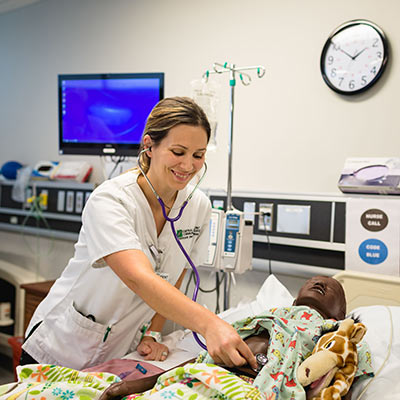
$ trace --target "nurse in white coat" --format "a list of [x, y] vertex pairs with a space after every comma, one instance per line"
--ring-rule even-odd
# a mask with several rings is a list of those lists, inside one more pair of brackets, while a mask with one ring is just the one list
[[[176, 243], [169, 225], [164, 219], [160, 205], [145, 179], [138, 170], [131, 170], [100, 185], [90, 196], [82, 215], [82, 227], [75, 248], [75, 253], [62, 274], [35, 312], [27, 330], [21, 363], [48, 363], [81, 369], [115, 358], [119, 358], [136, 349], [149, 360], [164, 360], [168, 355], [168, 348], [161, 343], [161, 332], [166, 318], [200, 334], [205, 338], [209, 353], [216, 362], [229, 366], [248, 364], [257, 367], [254, 355], [230, 325], [179, 291], [187, 262]], [[148, 118], [142, 140], [142, 148], [147, 150], [141, 158], [140, 162], [150, 181], [166, 205], [172, 218], [193, 188], [188, 183], [203, 167], [210, 130], [209, 123], [202, 109], [189, 98], [176, 97], [162, 100], [154, 108]], [[175, 227], [182, 232], [180, 239], [196, 265], [202, 262], [207, 252], [210, 206], [208, 198], [199, 190], [194, 193]]]

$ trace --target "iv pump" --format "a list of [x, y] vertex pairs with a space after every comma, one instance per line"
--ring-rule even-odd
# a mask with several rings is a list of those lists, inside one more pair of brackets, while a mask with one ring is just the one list
[[245, 220], [243, 211], [233, 210], [229, 210], [225, 212], [219, 209], [213, 209], [211, 214], [210, 225], [210, 234], [207, 260], [203, 264], [203, 266], [240, 274], [251, 268], [253, 252], [252, 240], [253, 238], [253, 230], [252, 221]]

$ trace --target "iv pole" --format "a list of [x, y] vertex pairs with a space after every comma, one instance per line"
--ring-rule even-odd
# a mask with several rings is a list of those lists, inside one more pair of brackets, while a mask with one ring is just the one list
[[[232, 201], [232, 168], [233, 146], [233, 134], [234, 112], [234, 98], [236, 82], [236, 74], [239, 73], [239, 77], [243, 85], [247, 86], [251, 83], [251, 79], [250, 75], [242, 71], [251, 71], [256, 70], [258, 78], [262, 78], [265, 74], [265, 68], [262, 66], [256, 66], [236, 67], [235, 64], [228, 64], [226, 61], [224, 64], [214, 63], [212, 71], [208, 70], [204, 73], [203, 78], [207, 82], [210, 74], [221, 74], [229, 72], [230, 74], [230, 78], [229, 82], [231, 90], [230, 91], [230, 117], [229, 126], [230, 132], [228, 150], [228, 168], [227, 191], [227, 210], [233, 210]], [[229, 304], [231, 280], [230, 274], [225, 273], [224, 288], [224, 310], [229, 309]]]
[[220, 74], [228, 72], [230, 73], [230, 78], [229, 82], [231, 90], [230, 91], [230, 115], [229, 128], [230, 132], [228, 150], [228, 169], [227, 192], [227, 210], [233, 210], [232, 201], [232, 168], [233, 146], [233, 134], [234, 112], [234, 98], [236, 82], [236, 73], [239, 73], [239, 77], [243, 85], [247, 86], [251, 83], [251, 79], [250, 75], [242, 71], [247, 71], [256, 70], [258, 78], [262, 78], [265, 74], [265, 68], [262, 66], [256, 66], [236, 67], [235, 64], [228, 64], [226, 61], [224, 64], [214, 63], [212, 71], [208, 70], [204, 73], [203, 78], [207, 81], [210, 74]]

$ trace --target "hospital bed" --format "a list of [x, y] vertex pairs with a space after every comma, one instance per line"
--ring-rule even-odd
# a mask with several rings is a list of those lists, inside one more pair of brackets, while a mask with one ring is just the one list
[[371, 348], [372, 362], [375, 373], [375, 378], [354, 385], [352, 399], [373, 400], [371, 399], [390, 400], [400, 399], [400, 292], [400, 277], [348, 271], [337, 273], [334, 277], [340, 281], [344, 287], [346, 295], [348, 310], [351, 314], [358, 316], [367, 327], [367, 333], [364, 339]]
[[392, 306], [400, 306], [400, 277], [374, 274], [370, 273], [361, 273], [353, 271], [343, 271], [333, 276], [341, 282], [345, 290], [347, 303], [347, 310], [350, 311], [358, 307], [365, 306], [381, 305]]
[[[346, 295], [348, 314], [356, 316], [367, 326], [368, 330], [365, 339], [371, 348], [373, 368], [376, 374], [375, 378], [365, 380], [354, 385], [352, 399], [373, 400], [371, 399], [389, 400], [400, 399], [400, 384], [399, 380], [400, 362], [400, 277], [357, 272], [348, 270], [337, 273], [334, 277], [343, 285]], [[274, 275], [270, 275], [266, 280], [253, 301], [232, 308], [221, 313], [221, 317], [230, 322], [260, 313], [264, 310], [273, 307], [282, 307], [292, 305], [294, 298], [290, 293]], [[176, 348], [186, 349], [190, 355], [202, 350], [198, 345], [197, 349], [194, 340], [190, 338], [190, 333], [186, 332], [186, 336], [176, 344]], [[154, 363], [161, 368], [163, 363]], [[136, 354], [131, 358], [137, 358]]]
[[[348, 315], [358, 316], [368, 329], [365, 339], [371, 348], [373, 368], [376, 374], [375, 378], [366, 380], [354, 385], [352, 399], [356, 400], [360, 399], [369, 400], [376, 399], [385, 400], [400, 399], [400, 384], [399, 380], [400, 362], [400, 277], [382, 275], [349, 271], [342, 271], [333, 276], [343, 284], [346, 295]], [[291, 305], [294, 299], [288, 290], [274, 275], [270, 275], [264, 283], [253, 301], [228, 309], [219, 315], [230, 323], [249, 316], [258, 314], [267, 309], [274, 307], [283, 307]], [[202, 350], [192, 338], [188, 330], [185, 334], [177, 343], [171, 346], [171, 354], [177, 358], [176, 362], [185, 361], [178, 356], [180, 350], [187, 350], [186, 359], [190, 358]], [[135, 352], [125, 358], [137, 359], [141, 357]], [[154, 362], [153, 365], [163, 369], [163, 362]]]
[[[365, 339], [371, 348], [372, 362], [376, 376], [353, 385], [352, 400], [370, 400], [375, 399], [386, 400], [399, 399], [400, 387], [399, 373], [400, 369], [400, 277], [346, 271], [334, 275], [344, 286], [348, 303], [348, 311], [353, 315], [358, 316], [368, 329]], [[290, 306], [293, 302], [293, 297], [287, 289], [274, 275], [270, 275], [266, 280], [253, 300], [224, 311], [221, 315], [226, 321], [231, 322], [251, 315], [255, 315], [269, 308]], [[126, 362], [138, 363], [146, 367], [151, 366], [162, 369], [168, 369], [185, 359], [190, 359], [201, 349], [188, 331], [179, 331], [167, 336], [169, 343], [170, 351], [169, 362], [157, 362], [147, 363], [135, 352], [123, 357]], [[136, 371], [136, 377], [142, 377], [140, 371]]]

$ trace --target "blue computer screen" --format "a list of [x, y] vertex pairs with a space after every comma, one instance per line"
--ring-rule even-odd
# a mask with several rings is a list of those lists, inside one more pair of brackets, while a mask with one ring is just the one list
[[105, 149], [114, 149], [116, 154], [129, 154], [129, 151], [138, 148], [147, 118], [154, 105], [163, 97], [163, 73], [150, 73], [146, 74], [108, 74], [86, 75], [59, 75], [59, 106], [60, 152], [68, 154], [102, 154]]

